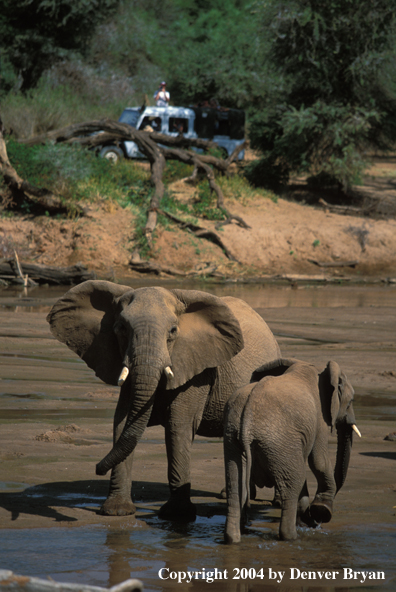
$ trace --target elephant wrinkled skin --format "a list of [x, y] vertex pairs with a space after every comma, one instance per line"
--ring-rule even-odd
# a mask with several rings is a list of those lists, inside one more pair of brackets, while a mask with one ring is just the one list
[[263, 319], [244, 302], [231, 297], [219, 298], [205, 292], [154, 287], [134, 289], [105, 281], [87, 281], [69, 290], [53, 307], [47, 318], [54, 336], [80, 356], [103, 382], [121, 386], [119, 401], [115, 410], [113, 448], [96, 467], [97, 474], [104, 475], [111, 469], [110, 490], [101, 512], [108, 515], [133, 514], [136, 510], [131, 498], [132, 472], [132, 454], [147, 425], [164, 425], [171, 499], [160, 509], [160, 517], [187, 521], [195, 519], [195, 508], [190, 501], [190, 449], [195, 434], [220, 437], [223, 433], [223, 414], [225, 403], [235, 388], [250, 381], [252, 371], [261, 364], [279, 358], [280, 354], [277, 342]]
[[[281, 359], [276, 362], [264, 365], [253, 373], [252, 381], [235, 392], [226, 403], [225, 412], [224, 444], [227, 499], [227, 516], [225, 530], [225, 543], [239, 543], [249, 503], [247, 494], [252, 484], [262, 487], [275, 487], [282, 507], [279, 535], [284, 541], [297, 538], [296, 525], [297, 515], [310, 526], [331, 520], [333, 499], [345, 480], [349, 462], [353, 429], [360, 435], [356, 427], [352, 403], [354, 391], [347, 378], [336, 362], [330, 361], [324, 371], [320, 373], [310, 364], [296, 360]], [[334, 474], [328, 451], [329, 427], [337, 429], [337, 457]], [[310, 506], [306, 481], [306, 460], [318, 482], [315, 498]]]

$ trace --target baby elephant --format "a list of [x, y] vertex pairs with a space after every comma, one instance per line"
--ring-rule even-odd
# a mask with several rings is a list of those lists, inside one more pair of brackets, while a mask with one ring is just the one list
[[[251, 483], [260, 487], [275, 487], [281, 501], [282, 510], [279, 535], [284, 541], [297, 538], [296, 525], [297, 511], [304, 521], [310, 518], [311, 524], [326, 522], [331, 520], [333, 499], [343, 484], [346, 476], [352, 443], [352, 430], [360, 434], [356, 426], [352, 403], [354, 391], [347, 378], [335, 361], [329, 361], [324, 371], [319, 373], [313, 365], [293, 359], [280, 359], [259, 368], [253, 373], [251, 383], [237, 390], [228, 401], [225, 410], [224, 450], [225, 454], [227, 501], [227, 516], [225, 530], [225, 543], [239, 543], [249, 503], [248, 494]], [[318, 482], [316, 495], [310, 507], [306, 482], [306, 459]], [[334, 474], [328, 451], [329, 427], [337, 429], [337, 455]]]

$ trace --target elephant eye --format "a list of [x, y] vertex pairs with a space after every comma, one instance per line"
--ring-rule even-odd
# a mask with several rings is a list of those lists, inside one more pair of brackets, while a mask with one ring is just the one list
[[171, 340], [175, 338], [177, 334], [178, 330], [178, 328], [175, 324], [174, 327], [173, 325], [169, 331], [169, 340]]
[[121, 336], [125, 336], [127, 332], [126, 326], [124, 324], [120, 323], [116, 323], [114, 326], [114, 329], [115, 333]]

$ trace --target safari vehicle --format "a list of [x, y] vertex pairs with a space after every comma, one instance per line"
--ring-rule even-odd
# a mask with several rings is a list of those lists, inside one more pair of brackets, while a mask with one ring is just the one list
[[[229, 156], [237, 146], [243, 143], [245, 130], [245, 111], [234, 109], [217, 109], [206, 107], [171, 107], [138, 107], [126, 108], [119, 119], [119, 122], [125, 123], [138, 130], [155, 131], [170, 136], [177, 136], [180, 132], [187, 138], [200, 138], [216, 142], [224, 152], [225, 156]], [[136, 143], [132, 141], [122, 141], [117, 145], [111, 144], [103, 146], [99, 152], [102, 157], [116, 161], [121, 157], [134, 158], [146, 158], [140, 151]], [[244, 151], [240, 151], [238, 159], [242, 160], [244, 156]]]

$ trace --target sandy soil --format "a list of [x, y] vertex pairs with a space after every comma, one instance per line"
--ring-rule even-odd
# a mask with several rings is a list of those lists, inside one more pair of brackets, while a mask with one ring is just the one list
[[[395, 163], [392, 159], [382, 160], [378, 159], [366, 178], [365, 185], [358, 188], [352, 207], [370, 209], [370, 216], [359, 216], [354, 209], [342, 215], [319, 203], [320, 198], [331, 201], [325, 192], [316, 195], [308, 194], [302, 185], [294, 185], [286, 197], [279, 197], [276, 204], [271, 199], [254, 196], [241, 203], [230, 198], [226, 204], [231, 212], [243, 218], [250, 228], [243, 228], [234, 222], [215, 230], [215, 222], [204, 220], [200, 222], [203, 227], [216, 231], [236, 261], [230, 261], [219, 246], [181, 230], [170, 222], [167, 228], [157, 227], [150, 260], [162, 267], [172, 267], [189, 275], [211, 275], [236, 278], [304, 275], [318, 278], [366, 278], [386, 280], [396, 278], [396, 212]], [[66, 266], [79, 262], [83, 263], [103, 277], [136, 277], [137, 273], [128, 266], [134, 249], [134, 215], [116, 204], [91, 206], [87, 216], [75, 221], [44, 218], [17, 217], [0, 219], [0, 257], [12, 256], [15, 247], [22, 259], [47, 265]], [[170, 187], [180, 201], [194, 200], [195, 187], [178, 180]], [[316, 205], [307, 205], [307, 198]]]

